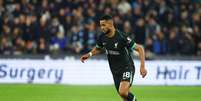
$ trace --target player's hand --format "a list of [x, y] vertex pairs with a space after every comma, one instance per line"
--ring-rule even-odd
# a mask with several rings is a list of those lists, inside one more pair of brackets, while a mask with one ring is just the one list
[[88, 59], [90, 56], [89, 54], [84, 54], [86, 55], [81, 56], [80, 60], [84, 63], [84, 61]]
[[140, 73], [142, 76], [143, 79], [147, 74], [147, 71], [144, 66], [141, 66], [140, 69]]

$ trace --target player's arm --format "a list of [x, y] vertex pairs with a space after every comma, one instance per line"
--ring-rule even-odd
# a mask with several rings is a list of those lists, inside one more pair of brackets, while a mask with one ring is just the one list
[[146, 77], [147, 71], [145, 68], [145, 55], [144, 48], [140, 45], [135, 43], [135, 48], [134, 46], [135, 52], [136, 50], [139, 54], [138, 53], [140, 60], [141, 63], [140, 68], [140, 73], [144, 79], [145, 75]]
[[89, 53], [85, 54], [83, 56], [82, 55], [80, 59], [84, 64], [84, 61], [91, 57], [92, 56], [100, 53], [103, 48], [103, 45], [101, 40], [101, 36], [100, 35], [97, 41], [96, 45]]
[[100, 53], [101, 51], [101, 49], [96, 47], [94, 47], [89, 53], [83, 55], [83, 57], [82, 55], [80, 59], [84, 64], [84, 61], [91, 57], [92, 56]]
[[140, 69], [140, 73], [144, 79], [145, 75], [146, 77], [147, 71], [145, 68], [145, 57], [144, 48], [140, 45], [136, 43], [135, 42], [135, 41], [128, 36], [129, 35], [123, 34], [124, 35], [124, 39], [127, 47], [135, 50], [133, 51], [138, 54], [136, 55], [139, 55], [140, 61], [141, 62]]

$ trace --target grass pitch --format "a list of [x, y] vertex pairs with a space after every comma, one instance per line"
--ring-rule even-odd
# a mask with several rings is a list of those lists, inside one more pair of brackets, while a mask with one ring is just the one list
[[[62, 85], [46, 85], [30, 84], [24, 85], [26, 84], [0, 84], [0, 101], [121, 101], [120, 97], [118, 96], [116, 91], [113, 85], [109, 86], [82, 86]], [[195, 87], [187, 86], [134, 86], [133, 85], [132, 90], [135, 94], [137, 97], [138, 101], [201, 101], [201, 86], [193, 86]]]

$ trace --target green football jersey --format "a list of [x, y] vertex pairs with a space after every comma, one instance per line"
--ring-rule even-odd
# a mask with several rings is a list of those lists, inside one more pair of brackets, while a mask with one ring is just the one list
[[100, 35], [97, 41], [96, 48], [104, 48], [106, 52], [109, 63], [110, 68], [112, 72], [117, 72], [121, 70], [126, 69], [133, 68], [134, 64], [131, 55], [130, 51], [134, 49], [135, 49], [136, 45], [135, 41], [130, 38], [126, 33], [121, 32], [118, 30], [116, 30], [114, 36], [110, 38], [108, 37], [104, 34]]

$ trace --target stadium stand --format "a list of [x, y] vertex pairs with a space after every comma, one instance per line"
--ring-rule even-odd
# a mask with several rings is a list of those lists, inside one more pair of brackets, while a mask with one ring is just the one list
[[201, 2], [198, 0], [0, 0], [0, 54], [3, 55], [40, 54], [50, 54], [73, 53], [77, 54], [84, 53], [91, 49], [95, 45], [97, 36], [100, 35], [99, 22], [98, 23], [99, 17], [103, 14], [110, 14], [113, 16], [116, 27], [125, 32], [129, 33], [137, 42], [145, 46], [147, 56], [174, 55], [180, 55], [201, 56]]

